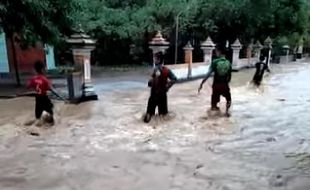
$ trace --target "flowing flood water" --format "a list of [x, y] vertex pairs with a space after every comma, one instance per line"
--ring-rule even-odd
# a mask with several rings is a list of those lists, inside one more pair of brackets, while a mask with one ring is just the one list
[[[211, 79], [200, 94], [196, 92], [201, 80], [175, 85], [169, 93], [169, 108], [172, 114], [167, 118], [154, 118], [150, 124], [144, 124], [141, 119], [146, 107], [149, 91], [146, 87], [138, 87], [138, 82], [130, 89], [130, 81], [127, 88], [113, 88], [108, 85], [100, 91], [100, 101], [84, 103], [79, 105], [66, 105], [60, 102], [55, 102], [55, 109], [57, 122], [55, 126], [49, 129], [23, 126], [23, 123], [33, 117], [34, 98], [20, 98], [0, 101], [0, 190], [7, 190], [164, 190], [310, 190], [310, 119], [308, 110], [310, 105], [310, 64], [305, 63], [281, 65], [273, 65], [272, 72], [266, 79], [263, 89], [257, 90], [247, 84], [253, 73], [253, 69], [234, 73], [231, 87], [233, 99], [232, 118], [209, 116], [206, 110], [210, 107]], [[39, 136], [29, 135], [30, 132], [39, 134]]]

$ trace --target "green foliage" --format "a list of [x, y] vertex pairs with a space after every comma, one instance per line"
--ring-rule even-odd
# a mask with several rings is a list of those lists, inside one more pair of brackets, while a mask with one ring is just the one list
[[2, 0], [0, 4], [0, 25], [7, 34], [19, 33], [24, 41], [40, 40], [51, 43], [57, 42], [62, 36], [70, 34], [76, 23], [81, 23], [85, 30], [98, 40], [98, 45], [94, 56], [99, 64], [140, 62], [149, 61], [150, 55], [148, 43], [153, 36], [156, 30], [161, 30], [164, 35], [171, 43], [171, 47], [168, 52], [174, 53], [174, 45], [176, 22], [177, 16], [179, 23], [179, 37], [178, 46], [184, 46], [189, 40], [195, 42], [194, 46], [198, 46], [201, 41], [205, 40], [207, 36], [211, 36], [216, 43], [222, 43], [228, 40], [232, 42], [238, 37], [245, 46], [254, 39], [262, 42], [270, 35], [278, 45], [287, 43], [292, 47], [297, 46], [301, 39], [310, 46], [310, 0], [168, 0], [65, 0]]
[[79, 6], [75, 0], [65, 0], [67, 1], [59, 0], [2, 0], [0, 4], [0, 26], [7, 35], [11, 35], [15, 33], [18, 33], [22, 41], [27, 43], [32, 42], [39, 40], [49, 43], [54, 43], [58, 41], [62, 35], [70, 33], [73, 26], [76, 20], [75, 16], [79, 10]]
[[[102, 52], [109, 52], [108, 47], [112, 48], [114, 53], [118, 48], [112, 43], [117, 43], [120, 47], [118, 53], [112, 55], [117, 57], [124, 56], [128, 61], [128, 57], [143, 54], [148, 57], [147, 44], [156, 30], [161, 30], [173, 47], [174, 41], [175, 25], [176, 17], [179, 17], [179, 22], [180, 46], [184, 45], [189, 40], [200, 42], [210, 35], [218, 43], [224, 42], [228, 39], [231, 43], [238, 37], [246, 46], [253, 38], [262, 41], [269, 35], [275, 39], [276, 44], [288, 43], [292, 46], [296, 46], [297, 40], [309, 38], [309, 7], [309, 1], [305, 0], [200, 0], [130, 0], [126, 1], [118, 0], [94, 0], [89, 2], [86, 0], [79, 0], [84, 6], [83, 17], [83, 24], [88, 32], [92, 33], [95, 37], [101, 39], [99, 46], [104, 47]], [[112, 56], [108, 59], [113, 60]]]

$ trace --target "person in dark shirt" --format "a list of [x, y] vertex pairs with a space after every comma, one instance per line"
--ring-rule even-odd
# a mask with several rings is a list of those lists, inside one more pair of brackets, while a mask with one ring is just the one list
[[148, 102], [147, 108], [147, 112], [144, 118], [144, 122], [148, 123], [155, 114], [156, 107], [158, 107], [159, 116], [160, 115], [166, 115], [168, 112], [167, 93], [169, 90], [177, 80], [177, 78], [171, 70], [163, 65], [164, 61], [164, 56], [162, 52], [160, 52], [155, 55], [155, 62], [156, 66], [148, 83], [148, 85], [151, 89], [151, 93]]
[[230, 62], [225, 58], [224, 49], [225, 48], [218, 47], [216, 50], [216, 54], [217, 58], [213, 60], [210, 66], [206, 76], [201, 83], [198, 92], [199, 94], [204, 84], [208, 79], [214, 72], [214, 76], [212, 89], [211, 106], [211, 110], [216, 111], [220, 109], [217, 105], [220, 101], [220, 97], [221, 95], [225, 97], [226, 99], [226, 113], [228, 117], [229, 115], [229, 109], [231, 106], [231, 95], [230, 91], [229, 82], [231, 81], [231, 77], [232, 67]]
[[261, 56], [260, 59], [260, 61], [255, 64], [256, 70], [256, 71], [252, 80], [252, 83], [257, 86], [260, 86], [261, 82], [262, 82], [265, 71], [270, 72], [270, 69], [269, 69], [267, 64], [263, 61], [265, 61], [265, 57], [263, 56]]

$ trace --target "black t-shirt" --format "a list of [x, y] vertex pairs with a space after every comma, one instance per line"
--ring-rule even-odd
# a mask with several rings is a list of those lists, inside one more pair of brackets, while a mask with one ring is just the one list
[[266, 64], [263, 62], [259, 62], [255, 64], [256, 67], [256, 71], [254, 76], [254, 80], [261, 80], [263, 76], [265, 71], [269, 69], [268, 68], [267, 64]]

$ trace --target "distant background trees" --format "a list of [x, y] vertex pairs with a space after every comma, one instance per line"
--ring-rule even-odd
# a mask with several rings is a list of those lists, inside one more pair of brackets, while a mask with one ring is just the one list
[[[174, 63], [173, 59], [175, 39], [176, 18], [179, 14], [179, 39], [178, 44], [181, 55], [182, 48], [189, 40], [196, 47], [210, 35], [216, 43], [223, 43], [227, 40], [231, 43], [238, 37], [245, 46], [254, 40], [262, 41], [269, 35], [275, 40], [275, 44], [279, 46], [288, 44], [294, 49], [302, 40], [306, 45], [310, 45], [310, 2], [306, 0], [181, 0], [68, 0], [13, 0], [2, 0], [0, 4], [0, 25], [5, 33], [10, 34], [17, 32], [22, 34], [22, 41], [29, 42], [36, 40], [54, 44], [63, 47], [61, 41], [63, 36], [70, 34], [78, 24], [82, 24], [83, 29], [97, 39], [98, 43], [93, 62], [98, 65], [115, 64], [127, 64], [149, 62], [149, 57], [148, 41], [153, 37], [155, 30], [161, 30], [164, 35], [170, 42], [171, 46], [168, 50], [168, 63]], [[193, 55], [200, 55], [201, 51], [197, 48]]]

